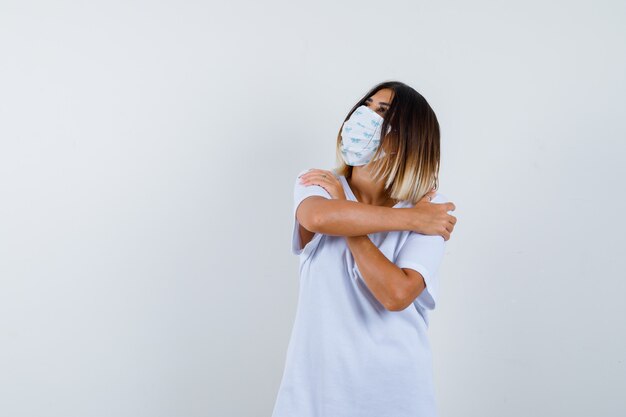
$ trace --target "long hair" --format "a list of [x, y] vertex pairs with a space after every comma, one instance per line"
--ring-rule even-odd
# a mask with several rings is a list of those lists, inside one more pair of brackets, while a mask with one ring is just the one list
[[[381, 89], [389, 89], [393, 91], [393, 98], [380, 126], [381, 132], [389, 132], [381, 138], [381, 143], [369, 164], [375, 182], [384, 181], [386, 191], [390, 198], [401, 201], [408, 201], [414, 204], [433, 188], [438, 189], [438, 178], [440, 159], [440, 131], [438, 121], [434, 112], [424, 97], [413, 88], [399, 81], [386, 81], [375, 86], [356, 103], [345, 118], [344, 123], [360, 105], [365, 105], [365, 100]], [[337, 139], [335, 173], [350, 178], [353, 166], [346, 165], [341, 155], [341, 127]], [[380, 158], [381, 150], [386, 154]]]

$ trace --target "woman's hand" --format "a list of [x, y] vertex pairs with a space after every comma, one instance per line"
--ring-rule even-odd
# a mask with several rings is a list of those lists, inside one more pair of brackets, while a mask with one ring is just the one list
[[417, 214], [414, 217], [415, 222], [412, 230], [418, 233], [426, 235], [441, 235], [446, 241], [449, 240], [457, 220], [456, 217], [448, 213], [448, 211], [455, 211], [455, 204], [451, 202], [443, 203], [431, 203], [430, 201], [437, 192], [433, 190], [429, 192], [416, 203], [414, 207], [407, 209], [412, 210]]
[[342, 185], [339, 179], [331, 171], [318, 169], [311, 169], [300, 176], [300, 183], [304, 185], [319, 185], [327, 191], [333, 199], [340, 199], [345, 200], [347, 199]]

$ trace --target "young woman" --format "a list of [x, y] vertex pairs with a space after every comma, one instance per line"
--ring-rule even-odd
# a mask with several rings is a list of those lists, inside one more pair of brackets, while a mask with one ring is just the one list
[[385, 82], [376, 86], [355, 104], [347, 116], [337, 137], [337, 167], [331, 171], [313, 168], [299, 173], [294, 189], [292, 252], [300, 258], [300, 285], [297, 312], [287, 352], [286, 363], [272, 417], [433, 417], [437, 415], [434, 393], [432, 357], [427, 335], [428, 311], [435, 308], [438, 291], [438, 269], [457, 218], [447, 213], [456, 207], [437, 191], [440, 150], [440, 134], [437, 118], [424, 97], [402, 82]]

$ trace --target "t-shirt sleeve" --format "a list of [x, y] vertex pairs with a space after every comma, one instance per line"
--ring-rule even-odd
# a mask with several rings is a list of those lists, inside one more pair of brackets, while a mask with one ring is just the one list
[[[434, 310], [438, 299], [439, 285], [439, 268], [442, 261], [446, 245], [445, 239], [439, 235], [425, 235], [414, 232], [410, 232], [404, 244], [400, 249], [395, 262], [396, 266], [403, 268], [410, 268], [420, 273], [424, 278], [426, 287], [414, 301], [421, 305], [424, 309]], [[433, 203], [444, 203], [449, 201], [443, 194], [437, 193], [432, 200]]]
[[296, 255], [306, 254], [306, 255], [312, 251], [319, 241], [322, 235], [316, 232], [311, 240], [306, 244], [304, 248], [301, 245], [299, 230], [299, 223], [296, 217], [296, 211], [301, 202], [308, 197], [313, 196], [320, 196], [328, 199], [332, 199], [331, 195], [322, 187], [317, 185], [301, 185], [299, 176], [307, 172], [309, 170], [304, 170], [299, 173], [295, 180], [294, 189], [293, 219], [294, 221], [292, 235], [292, 253]]

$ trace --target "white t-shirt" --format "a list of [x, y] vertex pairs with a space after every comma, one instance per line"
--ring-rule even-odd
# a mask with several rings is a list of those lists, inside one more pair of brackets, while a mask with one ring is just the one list
[[[435, 401], [431, 350], [427, 335], [428, 323], [428, 311], [435, 308], [439, 285], [437, 272], [444, 253], [446, 241], [440, 236], [423, 235], [412, 231], [393, 231], [369, 234], [371, 240], [387, 258], [400, 268], [411, 268], [423, 274], [427, 286], [411, 305], [401, 311], [388, 311], [372, 294], [365, 283], [343, 236], [334, 236], [317, 233], [303, 249], [300, 244], [299, 225], [295, 215], [298, 205], [307, 197], [316, 195], [331, 199], [330, 195], [322, 186], [300, 184], [297, 177], [294, 188], [292, 252], [300, 257], [299, 273], [300, 281], [297, 311], [287, 351], [285, 367], [273, 411], [272, 417], [437, 417]], [[336, 174], [343, 186], [348, 200], [357, 201], [345, 178]], [[448, 201], [444, 195], [437, 193], [432, 201], [439, 203]], [[413, 207], [409, 201], [401, 201], [394, 208]]]

